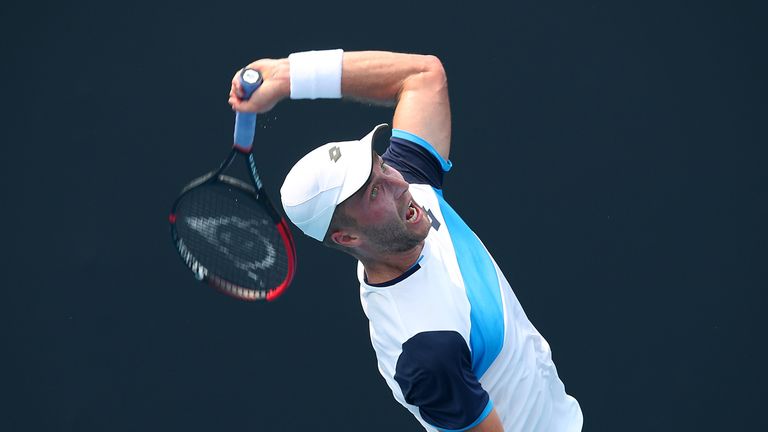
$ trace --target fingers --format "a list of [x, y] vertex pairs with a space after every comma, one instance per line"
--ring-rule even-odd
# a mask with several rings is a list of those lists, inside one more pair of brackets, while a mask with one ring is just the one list
[[276, 70], [276, 65], [279, 66], [277, 61], [269, 59], [262, 59], [251, 63], [246, 67], [258, 71], [264, 76], [264, 82], [257, 92], [252, 95], [250, 99], [244, 99], [244, 92], [240, 80], [241, 70], [236, 71], [232, 79], [230, 89], [228, 96], [228, 103], [234, 111], [243, 112], [257, 112], [262, 113], [271, 110], [281, 98], [281, 93], [277, 85], [272, 80]]
[[229, 94], [228, 103], [233, 110], [238, 110], [238, 107], [243, 103], [242, 96], [242, 88], [240, 82], [240, 71], [237, 71], [232, 79], [231, 86]]
[[[238, 71], [233, 78], [229, 94], [228, 102], [233, 111], [252, 112], [259, 112], [260, 109], [263, 109], [262, 104], [252, 98], [248, 99], [244, 99], [244, 91], [240, 79], [241, 71]], [[254, 63], [253, 63], [247, 67], [253, 68]]]
[[244, 111], [253, 112], [257, 110], [253, 107], [253, 103], [246, 99], [242, 99], [237, 93], [243, 90], [236, 90], [233, 88], [230, 92], [229, 96], [228, 103], [231, 107], [233, 111]]
[[237, 71], [239, 72], [236, 72], [232, 80], [230, 94], [239, 98], [242, 98], [243, 93], [242, 91], [242, 87], [240, 81], [240, 77], [241, 71]]

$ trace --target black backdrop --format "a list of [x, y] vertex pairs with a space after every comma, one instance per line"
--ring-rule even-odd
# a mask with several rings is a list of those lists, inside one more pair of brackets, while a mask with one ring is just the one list
[[[3, 2], [1, 12], [3, 120], [0, 156], [2, 203], [2, 404], [0, 430], [11, 431], [261, 430], [266, 431], [333, 430], [416, 431], [419, 425], [394, 401], [377, 371], [358, 297], [353, 261], [302, 236], [296, 240], [301, 264], [293, 287], [275, 304], [241, 304], [196, 283], [171, 246], [166, 218], [171, 202], [186, 181], [212, 168], [229, 149], [233, 117], [225, 101], [232, 72], [252, 60], [313, 48], [378, 49], [437, 54], [449, 74], [454, 124], [452, 156], [455, 166], [445, 183], [446, 196], [485, 242], [506, 273], [532, 321], [548, 339], [566, 389], [582, 403], [586, 430], [765, 430], [766, 250], [766, 103], [765, 6], [743, 2], [551, 1], [517, 1], [504, 6], [479, 3], [348, 4], [229, 2], [207, 7], [191, 3]], [[315, 144], [363, 136], [373, 124], [390, 119], [389, 110], [339, 101], [283, 103], [259, 119], [256, 151], [267, 183], [274, 196], [292, 163]]]

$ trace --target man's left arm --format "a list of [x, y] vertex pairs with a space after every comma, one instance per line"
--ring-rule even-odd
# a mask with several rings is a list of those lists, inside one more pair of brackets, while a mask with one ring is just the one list
[[423, 332], [416, 334], [402, 344], [402, 351], [396, 361], [394, 379], [398, 385], [405, 402], [418, 408], [421, 418], [426, 422], [441, 431], [503, 432], [503, 426], [488, 393], [483, 388], [472, 369], [471, 353], [464, 338], [457, 332], [441, 330]]
[[495, 407], [490, 414], [480, 423], [476, 426], [467, 430], [466, 432], [504, 432], [504, 429], [500, 419], [495, 409]]

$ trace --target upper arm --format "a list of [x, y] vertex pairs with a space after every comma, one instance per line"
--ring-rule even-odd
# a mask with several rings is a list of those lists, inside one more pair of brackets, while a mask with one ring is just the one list
[[445, 160], [449, 160], [451, 133], [451, 119], [446, 75], [442, 64], [438, 58], [433, 56], [421, 56], [420, 60], [424, 62], [421, 72], [410, 75], [403, 82], [398, 97], [393, 120], [393, 128], [404, 130], [419, 136], [428, 141]]
[[[482, 387], [472, 370], [471, 355], [465, 340], [457, 331], [430, 331], [417, 334], [403, 344], [401, 353], [396, 364], [395, 380], [398, 384], [406, 402], [418, 408], [421, 418], [439, 430], [463, 431], [483, 425], [494, 407], [488, 394]], [[477, 429], [483, 432], [491, 431], [497, 432], [493, 429]]]

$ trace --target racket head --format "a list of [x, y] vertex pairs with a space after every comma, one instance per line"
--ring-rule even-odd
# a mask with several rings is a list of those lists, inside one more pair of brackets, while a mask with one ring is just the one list
[[280, 296], [291, 282], [296, 269], [295, 246], [286, 222], [272, 208], [266, 197], [261, 197], [253, 186], [238, 179], [214, 171], [194, 180], [184, 188], [174, 204], [169, 217], [172, 239], [182, 260], [192, 271], [195, 277], [227, 295], [244, 301], [273, 300]]

